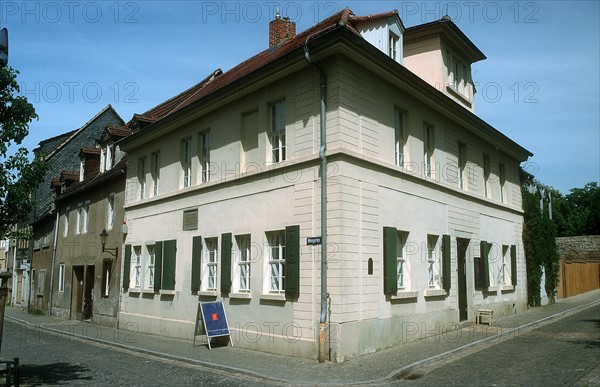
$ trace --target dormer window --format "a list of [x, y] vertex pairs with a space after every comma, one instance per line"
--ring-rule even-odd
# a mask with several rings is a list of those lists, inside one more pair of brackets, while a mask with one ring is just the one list
[[104, 145], [101, 149], [100, 172], [104, 172], [111, 169], [113, 165], [112, 152], [112, 146], [110, 145]]
[[85, 158], [81, 157], [83, 158], [80, 158], [80, 164], [79, 177], [79, 181], [83, 181], [84, 180], [85, 162]]
[[388, 54], [393, 60], [398, 61], [398, 48], [399, 38], [395, 33], [391, 32], [389, 32], [389, 52]]
[[449, 51], [447, 51], [447, 58], [448, 80], [447, 82], [448, 86], [452, 87], [454, 91], [464, 97], [468, 100], [471, 100], [471, 98], [468, 87], [468, 79], [469, 79], [467, 66], [461, 59], [454, 55]]

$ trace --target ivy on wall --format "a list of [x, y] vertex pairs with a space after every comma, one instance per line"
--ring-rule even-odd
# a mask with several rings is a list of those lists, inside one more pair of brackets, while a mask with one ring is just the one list
[[545, 274], [545, 288], [550, 303], [555, 303], [556, 289], [558, 284], [559, 264], [559, 260], [558, 251], [556, 243], [556, 228], [547, 211], [540, 209], [540, 193], [531, 193], [523, 187], [522, 191], [524, 216], [523, 239], [526, 260], [527, 272], [528, 305], [532, 306], [541, 306], [540, 295], [542, 271], [543, 267]]

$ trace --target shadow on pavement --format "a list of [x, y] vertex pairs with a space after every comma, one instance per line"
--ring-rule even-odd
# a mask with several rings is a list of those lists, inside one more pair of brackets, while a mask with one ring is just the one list
[[92, 380], [91, 376], [84, 376], [85, 373], [89, 372], [89, 368], [67, 363], [53, 363], [55, 364], [37, 365], [21, 365], [20, 370], [20, 381], [21, 385], [29, 385], [33, 386], [44, 385], [66, 384], [70, 381], [81, 380]]

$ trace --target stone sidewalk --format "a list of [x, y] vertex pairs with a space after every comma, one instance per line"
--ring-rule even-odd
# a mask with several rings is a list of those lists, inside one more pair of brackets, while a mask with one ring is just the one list
[[[408, 375], [421, 367], [443, 360], [473, 352], [503, 340], [513, 339], [524, 333], [592, 306], [600, 304], [600, 290], [562, 300], [555, 304], [531, 309], [522, 313], [495, 319], [492, 326], [469, 323], [462, 324], [460, 329], [441, 333], [434, 327], [417, 327], [407, 335], [406, 343], [363, 356], [349, 359], [342, 363], [327, 362], [322, 364], [312, 360], [269, 354], [235, 347], [236, 337], [232, 337], [234, 346], [217, 346], [210, 352], [201, 335], [197, 337], [195, 347], [190, 340], [179, 340], [144, 334], [135, 331], [134, 327], [123, 327], [119, 330], [90, 323], [29, 314], [19, 308], [7, 307], [6, 318], [34, 329], [22, 329], [18, 332], [5, 331], [4, 335], [17, 334], [22, 335], [22, 340], [34, 339], [38, 330], [52, 331], [66, 340], [89, 340], [111, 346], [168, 359], [266, 379], [271, 381], [297, 385], [307, 384], [314, 385], [382, 384]], [[11, 357], [3, 353], [3, 357]]]

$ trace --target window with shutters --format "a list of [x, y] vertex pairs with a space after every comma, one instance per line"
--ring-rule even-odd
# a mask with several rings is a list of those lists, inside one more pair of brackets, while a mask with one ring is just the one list
[[146, 245], [146, 258], [144, 274], [144, 289], [153, 289], [154, 287], [155, 258], [155, 245]]
[[46, 274], [47, 270], [45, 269], [40, 269], [38, 275], [38, 284], [37, 282], [38, 287], [37, 291], [37, 295], [42, 296], [44, 295], [45, 283]]
[[203, 258], [203, 265], [202, 269], [203, 277], [201, 282], [202, 284], [202, 290], [207, 291], [217, 291], [218, 271], [218, 242], [217, 238], [205, 238], [205, 246]]
[[131, 288], [140, 288], [141, 284], [141, 278], [142, 272], [141, 274], [142, 263], [141, 246], [133, 246], [131, 258], [131, 273], [130, 277], [132, 282], [131, 283]]
[[410, 290], [410, 264], [407, 258], [406, 245], [408, 238], [409, 233], [404, 231], [397, 231], [396, 253], [397, 261], [397, 286], [398, 290]]
[[490, 287], [490, 283], [489, 256], [491, 248], [491, 244], [485, 241], [480, 241], [480, 256], [474, 258], [474, 284], [476, 290], [484, 290]]
[[499, 275], [498, 282], [503, 285], [508, 285], [512, 284], [511, 273], [511, 265], [510, 246], [504, 244], [502, 247], [501, 266], [499, 271]]
[[426, 254], [426, 259], [428, 271], [428, 288], [442, 288], [441, 277], [441, 263], [439, 247], [439, 235], [427, 235], [427, 241], [425, 250]]
[[246, 293], [250, 291], [250, 283], [251, 261], [252, 260], [251, 253], [251, 239], [250, 235], [237, 235], [235, 238], [235, 249], [236, 253], [235, 257], [234, 276], [233, 286], [234, 292]]
[[285, 231], [279, 231], [267, 232], [266, 234], [268, 246], [268, 264], [269, 276], [268, 274], [269, 282], [269, 292], [276, 293], [281, 293], [285, 291]]

